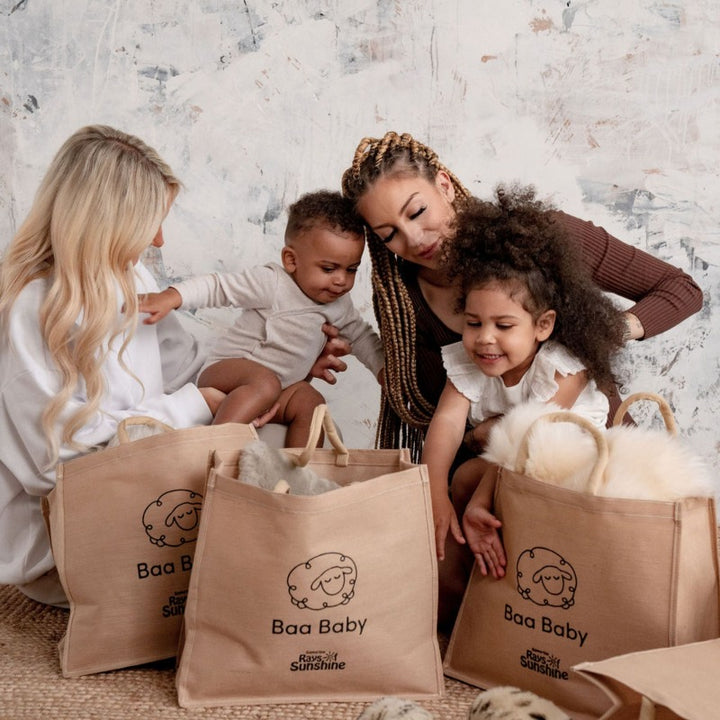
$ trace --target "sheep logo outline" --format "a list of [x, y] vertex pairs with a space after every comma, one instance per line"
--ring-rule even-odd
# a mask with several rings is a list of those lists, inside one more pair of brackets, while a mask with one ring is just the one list
[[525, 550], [519, 555], [516, 566], [517, 589], [521, 597], [543, 607], [555, 607], [567, 609], [574, 605], [575, 601], [574, 596], [577, 589], [577, 577], [574, 568], [563, 556], [548, 548], [538, 546]]
[[357, 567], [352, 558], [342, 553], [334, 552], [326, 552], [313, 557], [306, 561], [295, 566], [289, 573], [286, 580], [291, 602], [300, 609], [321, 610], [348, 604], [355, 594], [357, 575]]
[[203, 496], [196, 492], [185, 489], [175, 489], [163, 493], [145, 507], [142, 518], [143, 526], [150, 542], [159, 547], [179, 547], [196, 541], [198, 533]]

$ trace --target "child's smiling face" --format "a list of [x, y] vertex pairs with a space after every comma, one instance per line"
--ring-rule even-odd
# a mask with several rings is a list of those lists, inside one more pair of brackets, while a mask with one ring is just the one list
[[535, 320], [534, 316], [519, 303], [519, 298], [497, 283], [468, 291], [465, 303], [463, 337], [463, 346], [471, 359], [486, 376], [501, 377], [506, 386], [516, 385], [531, 365], [541, 343], [550, 337], [554, 326], [555, 312], [548, 309]]

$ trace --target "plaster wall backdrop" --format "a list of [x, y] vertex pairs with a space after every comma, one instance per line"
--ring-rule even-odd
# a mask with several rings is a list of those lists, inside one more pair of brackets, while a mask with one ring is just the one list
[[[484, 0], [116, 0], [2, 0], [0, 4], [0, 250], [21, 222], [47, 164], [63, 140], [84, 123], [106, 122], [140, 135], [159, 150], [186, 184], [164, 227], [166, 245], [153, 267], [169, 279], [278, 259], [287, 205], [304, 192], [324, 187], [336, 188], [360, 138], [393, 129], [407, 131], [428, 142], [475, 193], [487, 197], [498, 181], [530, 182], [564, 209], [603, 226], [618, 237], [689, 271], [705, 291], [703, 312], [660, 337], [631, 344], [625, 366], [632, 374], [626, 390], [651, 389], [667, 396], [681, 428], [696, 450], [717, 466], [719, 398], [720, 188], [718, 157], [720, 150], [720, 4], [717, 0], [513, 0], [501, 3]], [[372, 377], [354, 362], [335, 388], [323, 387], [350, 447], [372, 446], [379, 393]], [[232, 318], [227, 312], [201, 311], [185, 321], [200, 337], [210, 340]], [[368, 255], [352, 295], [366, 318], [372, 321]]]

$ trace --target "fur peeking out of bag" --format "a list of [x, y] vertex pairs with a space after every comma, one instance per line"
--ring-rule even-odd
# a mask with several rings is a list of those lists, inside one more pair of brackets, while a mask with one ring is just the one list
[[[531, 692], [508, 686], [502, 686], [481, 692], [475, 699], [468, 710], [468, 720], [571, 720], [569, 716], [553, 703]], [[420, 705], [414, 702], [395, 697], [383, 697], [374, 702], [359, 715], [357, 720], [435, 720], [435, 716]]]
[[[608, 444], [609, 458], [598, 495], [620, 498], [672, 501], [685, 497], [717, 497], [720, 489], [705, 463], [690, 450], [681, 439], [664, 430], [618, 425], [602, 432]], [[493, 463], [549, 483], [579, 491], [589, 491], [590, 476], [597, 459], [596, 439], [579, 425], [571, 422], [540, 422], [533, 427], [527, 439], [527, 461], [524, 468], [518, 468], [518, 458], [522, 442], [530, 427], [541, 416], [563, 410], [553, 403], [529, 402], [514, 407], [491, 429], [486, 450], [481, 457]]]
[[500, 686], [480, 693], [471, 705], [468, 715], [468, 720], [571, 720], [569, 716], [550, 701], [540, 697], [531, 692], [508, 686]]
[[435, 716], [415, 702], [395, 697], [383, 697], [374, 702], [369, 706], [358, 716], [357, 720], [435, 720]]
[[273, 448], [262, 441], [255, 441], [248, 444], [244, 449], [240, 459], [239, 476], [243, 482], [275, 492], [282, 492], [297, 495], [318, 495], [341, 487], [337, 483], [319, 476], [308, 467], [296, 466], [283, 450]]
[[108, 442], [106, 448], [112, 448], [124, 443], [131, 442], [159, 434], [172, 431], [172, 427], [160, 421], [148, 416], [139, 416], [127, 418], [119, 423], [117, 432]]

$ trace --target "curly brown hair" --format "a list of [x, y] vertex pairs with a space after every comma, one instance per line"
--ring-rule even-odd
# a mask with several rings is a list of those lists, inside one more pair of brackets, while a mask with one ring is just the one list
[[450, 280], [459, 280], [461, 290], [457, 310], [462, 313], [467, 293], [498, 282], [536, 319], [548, 309], [556, 310], [556, 320], [551, 338], [564, 346], [584, 364], [589, 378], [594, 380], [601, 389], [608, 390], [615, 381], [612, 365], [613, 358], [623, 345], [624, 323], [620, 309], [593, 283], [576, 247], [568, 239], [556, 219], [553, 206], [539, 201], [532, 186], [501, 186], [496, 189], [494, 202], [471, 198], [464, 209], [455, 217], [453, 242], [444, 243], [444, 264]]
[[326, 190], [320, 190], [302, 195], [299, 199], [288, 208], [288, 219], [285, 231], [285, 238], [286, 242], [312, 229], [319, 227], [324, 227], [344, 233], [350, 233], [364, 237], [364, 224], [362, 219], [356, 211], [353, 203], [338, 192]]

